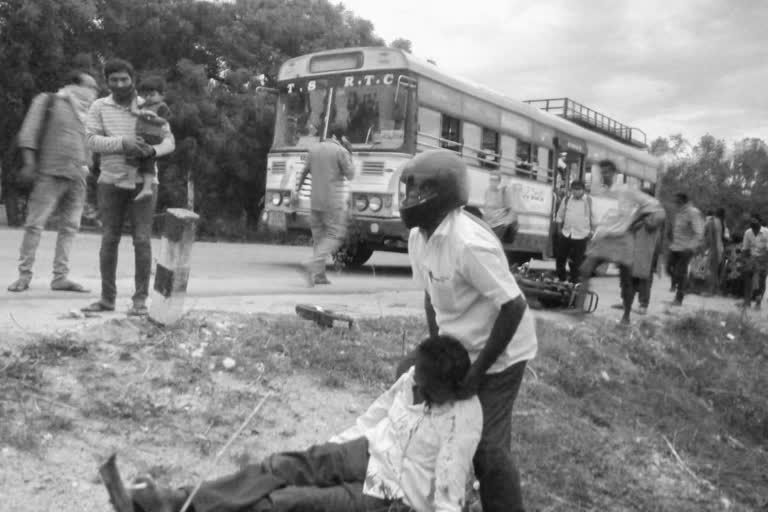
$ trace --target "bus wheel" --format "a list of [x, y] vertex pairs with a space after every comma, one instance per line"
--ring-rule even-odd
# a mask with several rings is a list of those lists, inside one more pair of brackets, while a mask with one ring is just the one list
[[333, 255], [334, 263], [337, 268], [356, 268], [362, 266], [370, 258], [374, 251], [371, 247], [361, 242], [347, 242]]

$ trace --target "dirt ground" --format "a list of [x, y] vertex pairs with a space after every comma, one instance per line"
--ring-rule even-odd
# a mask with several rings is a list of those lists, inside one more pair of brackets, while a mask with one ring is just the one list
[[[384, 317], [359, 321], [352, 331], [343, 326], [325, 330], [290, 315], [193, 312], [177, 328], [161, 330], [145, 322], [115, 319], [66, 333], [19, 336], [0, 356], [0, 502], [3, 510], [110, 511], [96, 468], [113, 451], [125, 481], [148, 472], [165, 485], [193, 484], [201, 477], [217, 477], [277, 450], [304, 448], [345, 428], [392, 379], [394, 366], [402, 353], [426, 334], [421, 317]], [[646, 317], [625, 331], [599, 316], [580, 323], [558, 316], [538, 320], [540, 354], [530, 365], [514, 413], [514, 451], [522, 472], [524, 491], [530, 511], [583, 510], [736, 511], [768, 510], [768, 407], [763, 394], [768, 382], [768, 335], [747, 318], [713, 312], [679, 317]], [[261, 399], [270, 392], [266, 405], [216, 467], [210, 466], [214, 456]]]

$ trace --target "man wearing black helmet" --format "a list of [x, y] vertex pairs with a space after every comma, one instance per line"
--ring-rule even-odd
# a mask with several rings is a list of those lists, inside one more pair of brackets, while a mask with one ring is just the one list
[[[489, 227], [462, 209], [469, 199], [466, 165], [456, 153], [444, 150], [422, 152], [408, 162], [402, 172], [400, 191], [400, 215], [410, 234], [408, 247], [414, 278], [425, 289], [425, 311], [430, 334], [451, 336], [459, 340], [469, 353], [472, 364], [464, 380], [461, 392], [465, 396], [478, 395], [483, 413], [482, 439], [473, 460], [476, 474], [480, 482], [480, 495], [484, 512], [511, 512], [523, 510], [519, 475], [511, 455], [511, 411], [523, 377], [526, 362], [535, 356], [537, 348], [535, 325], [525, 299], [509, 269], [501, 244]], [[408, 355], [398, 368], [398, 376], [410, 366], [413, 357]]]

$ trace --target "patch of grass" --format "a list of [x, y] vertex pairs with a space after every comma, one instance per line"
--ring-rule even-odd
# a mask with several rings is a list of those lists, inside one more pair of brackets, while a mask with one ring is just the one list
[[88, 348], [85, 344], [78, 340], [71, 334], [63, 334], [65, 335], [42, 336], [38, 341], [24, 346], [22, 350], [22, 356], [38, 362], [51, 365], [60, 363], [62, 358], [69, 357], [78, 358], [88, 353]]

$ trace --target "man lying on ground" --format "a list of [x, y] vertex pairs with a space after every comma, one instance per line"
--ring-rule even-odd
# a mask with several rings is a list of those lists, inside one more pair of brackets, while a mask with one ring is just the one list
[[[482, 410], [477, 396], [462, 401], [455, 398], [470, 365], [469, 354], [457, 340], [442, 335], [425, 339], [417, 348], [415, 364], [359, 418], [354, 426], [331, 439], [329, 443], [314, 446], [305, 451], [280, 453], [269, 456], [259, 464], [251, 464], [233, 474], [203, 484], [188, 510], [195, 512], [285, 512], [294, 511], [337, 512], [458, 512], [462, 510], [469, 471], [482, 432]], [[147, 486], [133, 491], [132, 498], [136, 512], [178, 512], [188, 496], [189, 487], [176, 490], [158, 489], [149, 478], [139, 478]]]

